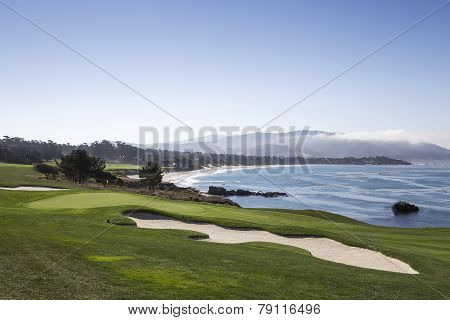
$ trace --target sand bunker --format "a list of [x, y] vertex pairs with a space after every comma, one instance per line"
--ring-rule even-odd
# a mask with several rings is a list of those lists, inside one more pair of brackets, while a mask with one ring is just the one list
[[68, 189], [53, 188], [45, 187], [41, 187], [25, 186], [21, 186], [19, 187], [0, 187], [0, 190], [20, 191], [55, 191], [70, 190]]
[[285, 237], [273, 234], [265, 231], [232, 229], [220, 227], [212, 224], [184, 222], [166, 217], [147, 213], [130, 213], [126, 215], [136, 222], [138, 228], [159, 229], [170, 229], [195, 231], [209, 235], [209, 239], [201, 240], [212, 242], [233, 244], [251, 242], [268, 242], [296, 247], [309, 251], [314, 257], [334, 262], [358, 267], [392, 272], [412, 274], [419, 274], [407, 264], [399, 260], [385, 256], [381, 253], [366, 249], [349, 246], [330, 239], [317, 237]]

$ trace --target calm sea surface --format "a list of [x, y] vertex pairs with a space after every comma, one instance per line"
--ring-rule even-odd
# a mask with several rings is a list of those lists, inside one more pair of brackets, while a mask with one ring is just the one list
[[[227, 170], [191, 177], [186, 183], [203, 191], [207, 190], [209, 185], [220, 186], [230, 189], [240, 188], [255, 191], [283, 191], [292, 195], [290, 196], [270, 199], [252, 196], [248, 197], [229, 197], [244, 207], [261, 207], [322, 210], [341, 214], [362, 221], [378, 225], [404, 227], [450, 226], [450, 165], [375, 166], [339, 165], [310, 165], [306, 171], [303, 166], [287, 167], [249, 168], [234, 170]], [[416, 204], [420, 207], [420, 213], [402, 214], [394, 214], [390, 207], [395, 201], [405, 201]]]

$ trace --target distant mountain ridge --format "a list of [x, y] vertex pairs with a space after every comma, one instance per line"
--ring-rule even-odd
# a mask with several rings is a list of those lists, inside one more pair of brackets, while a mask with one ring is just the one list
[[177, 143], [169, 143], [152, 145], [151, 147], [166, 150], [170, 150], [213, 153], [240, 154], [250, 156], [292, 156], [341, 158], [346, 157], [370, 157], [383, 156], [391, 158], [412, 161], [450, 160], [450, 150], [432, 143], [413, 143], [405, 141], [362, 140], [345, 138], [344, 134], [321, 131], [313, 131], [302, 130], [285, 133], [252, 133], [244, 135], [228, 136], [211, 136], [194, 140]]

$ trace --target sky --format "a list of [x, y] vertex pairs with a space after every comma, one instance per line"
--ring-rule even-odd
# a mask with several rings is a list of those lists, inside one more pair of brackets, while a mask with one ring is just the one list
[[[75, 143], [90, 142], [102, 139], [139, 142], [139, 127], [154, 127], [161, 131], [166, 127], [172, 130], [182, 125], [189, 125], [197, 134], [203, 126], [261, 126], [432, 11], [446, 0], [350, 1], [252, 1], [248, 0], [206, 1], [191, 0], [177, 1], [102, 1], [48, 1], [0, 0], [0, 135]], [[396, 40], [271, 123], [287, 130], [292, 127], [368, 136], [422, 140], [450, 147], [450, 4]], [[66, 44], [95, 63], [96, 67], [1, 4], [6, 3]], [[152, 105], [146, 99], [153, 101], [174, 118]]]

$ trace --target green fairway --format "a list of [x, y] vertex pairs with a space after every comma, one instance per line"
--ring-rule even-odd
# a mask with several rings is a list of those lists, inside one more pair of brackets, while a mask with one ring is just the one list
[[[106, 166], [106, 170], [109, 171], [114, 174], [121, 176], [133, 175], [137, 175], [138, 173], [138, 169], [142, 169], [142, 165], [132, 164], [111, 163], [107, 163]], [[161, 168], [165, 169], [169, 168], [163, 167]]]
[[142, 167], [136, 164], [129, 164], [111, 163], [107, 163], [106, 166], [106, 170], [136, 170], [141, 168]]
[[[362, 223], [331, 213], [274, 209], [247, 209], [193, 202], [177, 201], [121, 192], [82, 190], [43, 192], [0, 191], [0, 271], [1, 277], [0, 298], [32, 298], [77, 299], [81, 298], [144, 299], [367, 299], [440, 299], [450, 296], [450, 228], [406, 229], [377, 227]], [[197, 234], [189, 231], [139, 229], [133, 226], [119, 226], [108, 224], [106, 220], [121, 218], [124, 210], [147, 210], [185, 220], [205, 221], [224, 226], [258, 228], [281, 234], [302, 235], [321, 235], [349, 244], [381, 251], [385, 254], [405, 261], [421, 274], [415, 276], [358, 268], [317, 259], [300, 249], [267, 243], [252, 243], [233, 245], [194, 241], [188, 237]], [[4, 174], [6, 167], [0, 167], [0, 176], [6, 185], [8, 181]], [[15, 182], [28, 179], [17, 173], [13, 177]], [[22, 174], [29, 174], [28, 167], [19, 167]]]
[[30, 186], [35, 186], [54, 187], [61, 188], [82, 189], [84, 186], [79, 186], [68, 183], [64, 181], [60, 181], [48, 180], [43, 177], [43, 175], [35, 171], [31, 165], [9, 164], [0, 164], [0, 187], [7, 187]]

